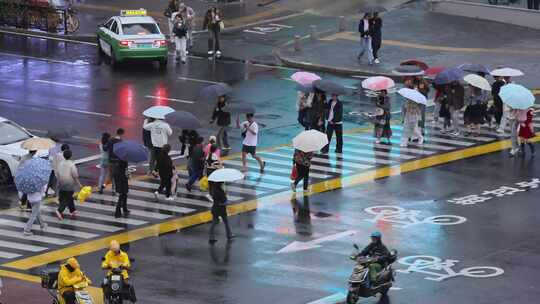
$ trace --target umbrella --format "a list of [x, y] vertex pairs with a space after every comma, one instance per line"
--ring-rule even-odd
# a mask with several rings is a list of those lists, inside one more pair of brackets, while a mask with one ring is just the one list
[[520, 85], [516, 84], [509, 84], [502, 86], [499, 95], [503, 102], [509, 106], [514, 109], [528, 109], [534, 104], [535, 100], [534, 96], [530, 90]]
[[137, 163], [142, 162], [148, 160], [148, 150], [142, 145], [133, 141], [129, 140], [123, 140], [113, 145], [113, 153], [120, 159], [127, 162], [133, 163]]
[[314, 89], [312, 85], [307, 85], [307, 86], [299, 84], [296, 84], [298, 85], [294, 88], [298, 91], [305, 93], [312, 93]]
[[242, 174], [239, 170], [235, 169], [225, 168], [221, 168], [223, 169], [214, 170], [216, 171], [212, 172], [208, 178], [208, 181], [213, 182], [231, 182], [243, 179], [244, 178], [244, 174]]
[[172, 125], [178, 127], [178, 128], [194, 130], [202, 127], [202, 122], [191, 113], [184, 111], [176, 111], [171, 113], [170, 113], [165, 116], [165, 120]]
[[224, 83], [219, 83], [203, 88], [200, 93], [200, 98], [205, 101], [211, 102], [215, 102], [219, 96], [227, 95], [231, 93], [232, 92], [232, 88], [228, 85]]
[[291, 79], [300, 84], [304, 86], [311, 85], [314, 81], [319, 80], [322, 78], [313, 73], [300, 71], [301, 72], [297, 72], [292, 75], [291, 74]]
[[425, 96], [416, 90], [407, 88], [403, 88], [398, 91], [398, 95], [399, 94], [405, 98], [416, 103], [425, 105], [429, 104]]
[[422, 70], [426, 70], [430, 67], [424, 62], [416, 59], [408, 59], [410, 60], [406, 60], [400, 63], [400, 65], [409, 65], [416, 66], [422, 69]]
[[436, 67], [431, 67], [425, 70], [425, 75], [429, 77], [434, 77], [438, 74], [448, 68], [444, 67], [445, 66], [434, 66]]
[[348, 93], [347, 89], [343, 86], [334, 82], [326, 80], [317, 80], [313, 82], [313, 86], [318, 89], [325, 92], [330, 94], [343, 95], [347, 95]]
[[517, 69], [509, 68], [501, 68], [499, 69], [494, 70], [489, 73], [493, 76], [511, 77], [522, 76], [525, 74], [521, 71]]
[[374, 91], [387, 90], [394, 87], [395, 86], [395, 82], [390, 78], [383, 76], [373, 76], [375, 77], [370, 77], [362, 81], [362, 88]]
[[67, 128], [49, 129], [46, 134], [46, 137], [51, 138], [57, 139], [58, 140], [63, 139], [67, 139], [79, 134], [77, 130], [72, 127], [65, 127]]
[[230, 112], [231, 113], [243, 114], [248, 113], [255, 113], [255, 109], [252, 104], [238, 103], [230, 103], [226, 109], [226, 111]]
[[391, 72], [395, 75], [402, 76], [419, 76], [424, 75], [424, 70], [423, 70], [419, 67], [415, 65], [402, 65], [397, 67]]
[[471, 85], [472, 86], [479, 88], [486, 91], [491, 91], [491, 86], [487, 80], [485, 78], [475, 74], [469, 74], [464, 77], [464, 81]]
[[23, 149], [31, 151], [44, 150], [48, 150], [55, 146], [56, 144], [55, 142], [50, 139], [46, 138], [33, 137], [22, 142], [21, 147]]
[[463, 70], [456, 68], [448, 68], [437, 74], [434, 80], [435, 84], [441, 85], [443, 84], [447, 84], [462, 79], [465, 73]]
[[44, 186], [48, 184], [49, 179], [52, 169], [51, 165], [49, 161], [41, 158], [32, 158], [22, 163], [18, 168], [15, 175], [15, 184], [18, 191], [28, 194], [42, 191]]
[[477, 73], [490, 74], [490, 73], [489, 69], [485, 66], [481, 64], [463, 64], [459, 66], [458, 67], [458, 68], [464, 71], [472, 73]]
[[166, 115], [175, 111], [173, 108], [166, 106], [152, 106], [144, 111], [142, 114], [146, 117], [158, 119], [164, 119]]
[[312, 152], [320, 150], [328, 144], [328, 139], [326, 134], [316, 130], [308, 130], [302, 132], [293, 138], [293, 147], [304, 152]]
[[388, 10], [384, 7], [379, 5], [369, 5], [360, 9], [359, 13], [378, 13], [385, 12]]

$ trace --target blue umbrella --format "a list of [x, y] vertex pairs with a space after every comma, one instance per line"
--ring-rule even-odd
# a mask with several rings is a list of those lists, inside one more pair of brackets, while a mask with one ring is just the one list
[[142, 162], [148, 160], [148, 150], [142, 145], [133, 141], [129, 140], [124, 140], [120, 142], [113, 145], [113, 151], [116, 156], [120, 159], [127, 162], [133, 163], [137, 163]]
[[48, 184], [49, 179], [52, 169], [51, 165], [49, 161], [41, 158], [33, 158], [23, 162], [18, 168], [15, 175], [15, 184], [18, 191], [28, 194], [42, 191], [43, 187]]
[[527, 109], [534, 105], [535, 100], [534, 96], [530, 90], [520, 85], [511, 83], [503, 86], [500, 91], [499, 95], [503, 102], [509, 106], [514, 109]]
[[465, 72], [462, 70], [458, 68], [448, 68], [437, 74], [434, 80], [435, 84], [441, 85], [450, 83], [455, 81], [459, 81], [461, 79], [465, 76]]

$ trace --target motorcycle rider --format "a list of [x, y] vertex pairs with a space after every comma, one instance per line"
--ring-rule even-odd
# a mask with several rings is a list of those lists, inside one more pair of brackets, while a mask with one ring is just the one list
[[[107, 278], [112, 274], [112, 269], [121, 268], [122, 270], [121, 274], [124, 280], [124, 289], [123, 293], [125, 297], [131, 299], [132, 302], [136, 302], [136, 299], [133, 287], [128, 281], [129, 277], [128, 270], [131, 266], [131, 263], [128, 254], [120, 249], [120, 245], [117, 240], [112, 240], [110, 244], [109, 250], [104, 257], [101, 265], [102, 269], [108, 269]], [[103, 289], [107, 299], [109, 290], [108, 287]]]
[[375, 285], [378, 275], [386, 265], [390, 253], [386, 246], [382, 242], [382, 235], [379, 231], [375, 231], [370, 235], [371, 243], [367, 246], [360, 252], [359, 256], [369, 256], [375, 258], [375, 262], [374, 262], [369, 265], [370, 273], [370, 281]]
[[85, 275], [81, 270], [78, 262], [73, 256], [67, 260], [65, 264], [61, 265], [59, 274], [58, 275], [58, 288], [59, 294], [64, 300], [65, 304], [76, 304], [77, 302], [75, 292], [75, 286], [84, 283], [91, 284], [91, 281]]

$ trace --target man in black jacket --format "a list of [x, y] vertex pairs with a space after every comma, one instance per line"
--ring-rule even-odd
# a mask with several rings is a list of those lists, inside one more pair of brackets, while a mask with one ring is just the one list
[[209, 192], [212, 197], [213, 203], [211, 211], [212, 215], [212, 222], [209, 233], [209, 243], [213, 245], [216, 241], [214, 231], [219, 222], [219, 218], [221, 218], [225, 226], [228, 240], [231, 241], [235, 236], [231, 231], [228, 221], [227, 211], [226, 207], [227, 201], [227, 197], [225, 192], [223, 188], [223, 182], [209, 182]]
[[342, 102], [338, 100], [338, 95], [332, 94], [331, 100], [325, 106], [327, 110], [326, 115], [327, 126], [326, 131], [328, 139], [328, 144], [320, 151], [323, 153], [328, 153], [330, 143], [334, 132], [335, 132], [336, 136], [336, 146], [335, 153], [342, 153], [343, 139], [343, 124], [342, 120], [343, 114], [343, 106]]
[[227, 130], [231, 122], [231, 116], [230, 112], [226, 111], [227, 101], [225, 96], [219, 96], [216, 107], [214, 109], [210, 123], [211, 124], [217, 120], [217, 124], [219, 128], [216, 136], [218, 145], [221, 149], [225, 150], [229, 150], [231, 149], [228, 142], [228, 137]]
[[[143, 128], [142, 131], [142, 135], [143, 145], [147, 148], [150, 153], [149, 154], [149, 166], [148, 175], [155, 174], [154, 170], [156, 161], [156, 157], [152, 143], [151, 137], [151, 133], [150, 131]], [[152, 118], [146, 118], [145, 124], [153, 122], [155, 120]]]
[[379, 16], [377, 12], [373, 14], [373, 18], [370, 20], [372, 33], [371, 40], [372, 38], [372, 46], [374, 61], [375, 65], [380, 63], [379, 55], [378, 57], [378, 52], [381, 47], [382, 41], [382, 28], [383, 22], [381, 18]]
[[492, 85], [492, 91], [491, 89], [493, 100], [492, 112], [495, 118], [497, 129], [500, 125], [503, 114], [503, 104], [502, 100], [499, 95], [501, 87], [507, 84], [504, 78], [500, 76], [496, 76], [494, 77], [495, 81]]
[[359, 256], [369, 256], [378, 260], [374, 263], [369, 264], [370, 272], [370, 278], [372, 283], [375, 283], [378, 273], [383, 269], [384, 265], [386, 265], [388, 257], [391, 255], [387, 248], [382, 242], [382, 233], [376, 231], [371, 234], [371, 243], [367, 246], [360, 252]]
[[361, 49], [358, 57], [359, 61], [362, 57], [365, 51], [367, 51], [368, 59], [368, 64], [372, 65], [373, 61], [372, 38], [372, 24], [370, 20], [371, 16], [368, 12], [359, 22], [358, 30], [360, 34]]

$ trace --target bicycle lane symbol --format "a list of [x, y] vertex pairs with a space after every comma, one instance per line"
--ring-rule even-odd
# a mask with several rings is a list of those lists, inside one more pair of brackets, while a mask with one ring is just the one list
[[369, 214], [374, 215], [374, 217], [365, 221], [376, 223], [379, 222], [387, 222], [400, 227], [405, 228], [415, 225], [421, 224], [444, 225], [454, 225], [461, 224], [467, 221], [465, 217], [454, 215], [439, 215], [423, 218], [421, 218], [421, 211], [415, 210], [408, 210], [398, 206], [384, 205], [365, 208], [364, 211]]
[[495, 277], [503, 274], [504, 270], [498, 267], [486, 266], [476, 266], [464, 268], [457, 272], [453, 269], [459, 262], [459, 260], [448, 259], [444, 260], [438, 257], [423, 255], [417, 255], [415, 256], [409, 256], [399, 259], [398, 263], [409, 267], [406, 269], [398, 269], [397, 272], [404, 273], [412, 273], [414, 272], [429, 275], [423, 278], [425, 279], [440, 282], [444, 280], [461, 276], [473, 278], [486, 278]]
[[271, 23], [264, 25], [260, 26], [256, 26], [249, 29], [245, 29], [244, 32], [257, 34], [264, 35], [278, 32], [284, 29], [291, 29], [294, 27], [286, 25]]

